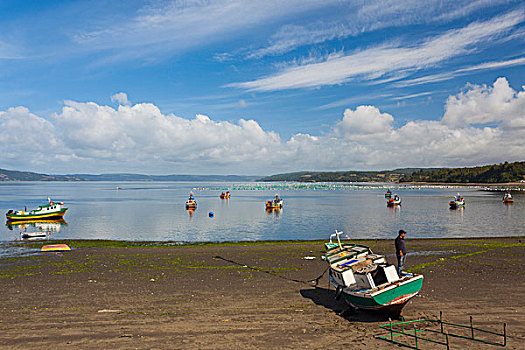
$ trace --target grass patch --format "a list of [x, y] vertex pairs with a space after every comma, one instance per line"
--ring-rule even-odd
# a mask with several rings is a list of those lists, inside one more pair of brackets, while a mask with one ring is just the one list
[[521, 243], [508, 244], [506, 243], [499, 243], [491, 244], [493, 243], [488, 243], [472, 244], [468, 243], [464, 245], [473, 245], [483, 247], [489, 247], [488, 249], [467, 253], [457, 255], [446, 258], [442, 257], [437, 260], [417, 265], [408, 269], [409, 272], [413, 272], [421, 270], [429, 266], [440, 264], [445, 262], [450, 259], [460, 259], [480, 254], [484, 253], [501, 248], [507, 248], [511, 247], [524, 246], [525, 244]]
[[470, 246], [484, 248], [496, 249], [499, 248], [520, 247], [525, 247], [525, 243], [505, 243], [501, 242], [487, 243], [482, 242], [478, 243], [463, 242], [460, 242], [456, 243], [445, 243], [438, 245], [443, 247], [456, 246]]

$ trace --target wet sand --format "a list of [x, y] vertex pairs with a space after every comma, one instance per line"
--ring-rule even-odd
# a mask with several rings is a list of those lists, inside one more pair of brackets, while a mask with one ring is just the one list
[[[345, 303], [334, 300], [335, 290], [328, 285], [325, 262], [320, 259], [323, 249], [322, 242], [310, 242], [189, 246], [141, 246], [110, 242], [70, 241], [70, 247], [77, 248], [70, 252], [0, 260], [0, 348], [41, 349], [274, 349], [391, 349], [393, 345], [374, 337], [383, 333], [378, 326], [388, 322], [388, 316], [375, 313], [340, 314], [346, 309]], [[437, 319], [442, 310], [446, 321], [467, 324], [471, 315], [476, 326], [501, 333], [503, 321], [507, 323], [507, 349], [525, 348], [525, 238], [496, 238], [492, 239], [457, 239], [407, 240], [408, 254], [405, 268], [425, 275], [423, 291], [404, 308], [404, 315], [407, 320], [422, 318]], [[359, 241], [370, 246], [374, 252], [386, 255], [389, 261], [395, 263], [391, 241]], [[450, 342], [452, 349], [496, 349], [500, 347], [452, 338]], [[423, 349], [444, 349], [444, 346], [419, 342]], [[502, 337], [484, 337], [501, 343]], [[322, 275], [317, 285], [310, 281]]]

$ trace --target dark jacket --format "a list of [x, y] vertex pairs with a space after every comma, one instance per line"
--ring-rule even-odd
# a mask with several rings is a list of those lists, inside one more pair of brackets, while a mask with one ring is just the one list
[[401, 238], [399, 235], [395, 240], [395, 242], [396, 256], [400, 257], [400, 253], [398, 252], [402, 251], [404, 256], [406, 253], [406, 244], [404, 238]]

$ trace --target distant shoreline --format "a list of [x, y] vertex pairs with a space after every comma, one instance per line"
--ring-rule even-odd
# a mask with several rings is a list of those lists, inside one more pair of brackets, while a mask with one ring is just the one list
[[308, 184], [327, 183], [350, 184], [362, 183], [390, 185], [395, 186], [411, 185], [422, 186], [484, 186], [488, 187], [507, 186], [514, 186], [525, 187], [525, 182], [493, 183], [469, 183], [447, 182], [391, 182], [369, 181], [365, 181], [361, 182], [357, 181], [311, 181], [275, 181], [233, 180], [170, 180], [151, 180], [147, 179], [141, 180], [137, 179], [123, 180], [87, 180], [83, 179], [79, 180], [4, 180], [0, 179], [0, 183], [15, 183], [36, 182], [49, 183], [80, 182], [85, 183], [110, 182], [114, 183], [119, 182], [141, 182], [145, 183], [152, 182], [192, 182], [196, 183], [217, 182], [229, 182], [233, 183], [237, 182], [248, 183], [291, 183]]
[[502, 183], [461, 183], [431, 182], [402, 182], [397, 184], [401, 185], [405, 184], [410, 185], [428, 185], [445, 186], [449, 185], [466, 186], [484, 186], [489, 187], [510, 186], [514, 186], [525, 187], [525, 183], [516, 182]]

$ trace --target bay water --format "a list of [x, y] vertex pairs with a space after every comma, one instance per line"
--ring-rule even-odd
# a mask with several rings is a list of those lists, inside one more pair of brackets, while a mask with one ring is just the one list
[[[109, 182], [0, 182], [0, 211], [34, 209], [47, 202], [47, 198], [63, 202], [69, 209], [62, 223], [30, 223], [23, 225], [0, 225], [0, 242], [5, 249], [9, 242], [21, 240], [21, 232], [46, 232], [49, 238], [66, 241], [70, 239], [99, 239], [143, 241], [205, 242], [236, 241], [325, 239], [336, 230], [343, 230], [350, 238], [369, 239], [393, 239], [399, 229], [407, 230], [407, 238], [428, 238], [522, 236], [525, 232], [525, 196], [523, 192], [514, 192], [515, 204], [502, 204], [502, 192], [485, 191], [478, 188], [399, 186], [388, 184], [326, 184], [252, 183], [236, 184], [228, 183], [140, 182], [113, 183]], [[384, 194], [388, 186], [402, 198], [402, 206], [387, 208]], [[265, 211], [265, 202], [274, 198], [277, 192], [284, 201], [283, 210]], [[447, 202], [459, 192], [466, 200], [466, 208], [450, 210]], [[192, 212], [185, 210], [185, 203], [192, 191], [199, 206]], [[221, 200], [218, 195], [229, 189], [232, 193], [230, 200]]]

